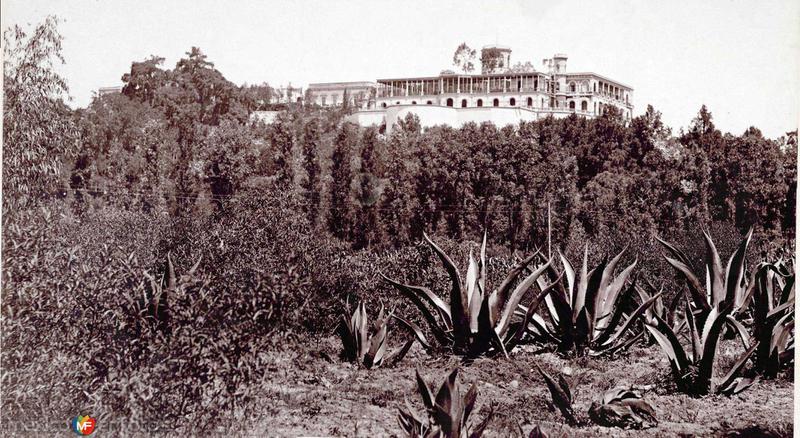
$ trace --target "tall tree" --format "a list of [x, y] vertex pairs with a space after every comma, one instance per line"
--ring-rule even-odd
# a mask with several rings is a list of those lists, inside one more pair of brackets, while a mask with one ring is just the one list
[[380, 242], [379, 218], [378, 209], [381, 193], [381, 178], [380, 141], [375, 127], [369, 127], [364, 132], [361, 139], [360, 168], [358, 198], [360, 209], [358, 213], [357, 229], [355, 239], [355, 248], [366, 248]]
[[409, 113], [404, 120], [400, 120], [396, 129], [392, 131], [388, 144], [385, 160], [385, 189], [381, 197], [381, 210], [380, 221], [385, 235], [390, 238], [396, 246], [408, 243], [412, 234], [411, 230], [415, 199], [414, 192], [414, 175], [416, 166], [413, 160], [413, 155], [419, 147], [419, 139], [421, 135], [419, 120], [416, 115]]
[[474, 62], [476, 55], [476, 51], [472, 49], [464, 42], [462, 42], [455, 51], [453, 57], [453, 65], [464, 73], [467, 74], [472, 72], [475, 68]]
[[270, 130], [270, 142], [276, 168], [277, 172], [277, 179], [282, 185], [291, 187], [294, 181], [294, 137], [292, 125], [292, 115], [286, 112], [280, 112]]
[[168, 79], [168, 73], [160, 67], [163, 63], [164, 59], [163, 57], [152, 56], [141, 62], [132, 62], [130, 73], [125, 73], [122, 77], [123, 86], [122, 93], [132, 99], [134, 99], [154, 105], [158, 90], [166, 84]]
[[226, 201], [240, 190], [246, 180], [252, 173], [253, 138], [250, 130], [245, 126], [230, 120], [225, 120], [204, 138], [199, 157], [203, 163], [205, 181], [209, 186], [213, 202], [218, 211], [223, 211]]
[[353, 216], [351, 190], [353, 178], [351, 159], [353, 146], [357, 142], [352, 123], [342, 123], [337, 132], [334, 141], [331, 162], [331, 176], [332, 180], [330, 188], [330, 204], [328, 220], [328, 229], [336, 237], [346, 240], [350, 239], [353, 226]]
[[78, 148], [78, 134], [69, 109], [63, 102], [68, 92], [67, 84], [57, 72], [55, 65], [64, 62], [61, 52], [62, 37], [58, 31], [58, 18], [49, 16], [29, 33], [17, 25], [3, 32], [3, 91], [4, 95], [3, 116], [3, 179], [4, 203], [26, 204], [55, 191], [59, 185], [59, 177], [64, 159], [74, 156]]
[[302, 185], [306, 202], [305, 208], [309, 223], [315, 228], [319, 221], [319, 213], [321, 194], [321, 169], [319, 159], [319, 152], [321, 137], [318, 120], [313, 118], [305, 123], [302, 141], [303, 165], [306, 174]]

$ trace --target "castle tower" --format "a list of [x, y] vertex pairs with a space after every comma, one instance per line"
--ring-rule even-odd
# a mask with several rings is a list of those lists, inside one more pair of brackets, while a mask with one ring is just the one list
[[567, 54], [555, 54], [553, 57], [555, 73], [566, 73], [567, 58]]
[[481, 51], [481, 62], [482, 66], [481, 73], [486, 74], [500, 73], [504, 72], [511, 67], [511, 63], [510, 59], [511, 51], [510, 47], [495, 45], [489, 45], [483, 47]]

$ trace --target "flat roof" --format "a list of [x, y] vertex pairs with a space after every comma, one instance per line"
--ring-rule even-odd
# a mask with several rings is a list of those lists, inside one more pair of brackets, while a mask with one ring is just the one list
[[[447, 74], [435, 76], [397, 78], [377, 79], [378, 83], [394, 81], [409, 81], [436, 80], [442, 78], [486, 78], [512, 76], [549, 76], [549, 73], [539, 72], [515, 72], [513, 73], [504, 73], [482, 74], [472, 75], [474, 74]], [[574, 73], [563, 73], [565, 77], [582, 76], [592, 76], [633, 91], [632, 87], [623, 83], [593, 72], [576, 72]]]
[[602, 75], [592, 72], [570, 72], [564, 74], [567, 76], [593, 76], [601, 79], [605, 81], [610, 82], [628, 89], [632, 91], [633, 89], [632, 87], [619, 81], [611, 79]]
[[375, 82], [365, 81], [353, 81], [349, 82], [336, 82], [314, 83], [310, 83], [307, 88], [314, 87], [325, 87], [348, 86], [373, 86], [377, 84]]
[[378, 83], [385, 81], [395, 81], [418, 80], [428, 80], [444, 78], [451, 78], [455, 77], [464, 78], [498, 77], [511, 76], [544, 76], [548, 74], [541, 72], [536, 71], [532, 72], [499, 73], [485, 74], [447, 74], [434, 76], [418, 77], [398, 78], [378, 79]]

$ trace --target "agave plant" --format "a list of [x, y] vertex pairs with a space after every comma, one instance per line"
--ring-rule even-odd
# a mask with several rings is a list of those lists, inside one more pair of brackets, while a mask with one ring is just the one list
[[[159, 279], [146, 272], [144, 274], [149, 283], [149, 288], [143, 296], [139, 304], [140, 313], [147, 319], [153, 321], [160, 330], [170, 332], [170, 327], [169, 323], [170, 317], [170, 302], [175, 300], [175, 294], [179, 278], [176, 274], [173, 261], [170, 253], [168, 251], [164, 275]], [[190, 269], [185, 275], [191, 277], [197, 270], [202, 260], [202, 256]]]
[[629, 388], [621, 387], [615, 387], [605, 392], [600, 403], [592, 402], [588, 412], [591, 420], [596, 423], [603, 426], [640, 429], [656, 426], [658, 422], [655, 411], [651, 405], [642, 399], [641, 395]]
[[[642, 316], [643, 322], [649, 323], [654, 325], [657, 324], [655, 317], [656, 315], [664, 321], [669, 321], [673, 330], [676, 334], [680, 334], [685, 327], [685, 319], [679, 318], [676, 311], [683, 294], [676, 294], [670, 302], [668, 306], [664, 304], [663, 297], [663, 287], [657, 290], [647, 278], [643, 280], [650, 290], [655, 293], [652, 295], [648, 294], [645, 290], [637, 285], [633, 285], [635, 290], [639, 296], [640, 300], [644, 302], [655, 296], [655, 302], [646, 310]], [[649, 339], [649, 345], [656, 345], [656, 339], [646, 330], [644, 331]]]
[[[527, 332], [534, 341], [545, 343], [554, 342], [561, 353], [576, 351], [579, 355], [588, 352], [595, 354], [609, 353], [629, 347], [640, 335], [625, 341], [625, 334], [634, 327], [637, 320], [660, 297], [659, 293], [642, 301], [634, 311], [627, 315], [621, 303], [621, 296], [631, 292], [632, 286], [625, 290], [626, 282], [636, 265], [635, 261], [623, 270], [615, 277], [614, 272], [624, 251], [619, 253], [609, 261], [605, 259], [592, 270], [588, 270], [588, 245], [584, 252], [582, 268], [577, 275], [572, 265], [563, 255], [559, 253], [566, 277], [566, 284], [558, 280], [554, 281], [557, 286], [554, 291], [545, 297], [548, 320], [538, 314], [532, 315]], [[546, 271], [549, 276], [554, 278], [558, 275], [552, 267]], [[538, 284], [544, 288], [544, 280], [540, 277]], [[522, 311], [529, 312], [529, 308], [521, 307]]]
[[753, 281], [746, 282], [746, 263], [745, 258], [748, 246], [753, 232], [752, 227], [729, 259], [724, 271], [720, 257], [712, 238], [707, 232], [703, 232], [706, 246], [705, 267], [705, 292], [698, 276], [694, 273], [691, 262], [684, 252], [662, 239], [656, 238], [668, 251], [672, 256], [664, 256], [667, 261], [686, 282], [694, 309], [698, 310], [700, 319], [704, 320], [706, 315], [714, 308], [721, 306], [723, 302], [731, 304], [731, 316], [735, 316], [745, 310], [752, 295]]
[[[490, 293], [486, 293], [486, 233], [481, 246], [479, 260], [475, 259], [470, 251], [468, 268], [463, 284], [458, 268], [449, 256], [424, 233], [425, 240], [439, 257], [451, 280], [450, 301], [449, 305], [428, 288], [399, 283], [381, 274], [385, 280], [396, 288], [417, 306], [426, 320], [436, 341], [456, 354], [472, 357], [502, 353], [507, 355], [519, 342], [531, 316], [543, 298], [552, 290], [552, 286], [543, 285], [540, 293], [535, 296], [521, 322], [511, 323], [515, 310], [535, 282], [550, 265], [549, 261], [532, 272], [515, 286], [516, 281], [538, 254], [533, 254], [513, 267], [499, 287]], [[423, 346], [431, 347], [419, 326], [403, 319], [396, 317], [405, 325], [412, 329]], [[432, 306], [436, 312], [430, 310], [428, 306]]]
[[348, 361], [364, 365], [367, 369], [379, 367], [385, 362], [392, 365], [402, 360], [413, 344], [414, 338], [409, 339], [400, 349], [388, 356], [386, 355], [388, 331], [388, 324], [389, 316], [385, 316], [383, 304], [381, 307], [378, 316], [372, 326], [371, 334], [368, 316], [363, 301], [356, 309], [349, 319], [346, 315], [342, 315], [342, 320], [339, 326], [339, 332], [343, 346], [342, 356]]
[[569, 424], [574, 426], [578, 424], [572, 407], [573, 399], [571, 386], [560, 372], [555, 379], [552, 376], [541, 369], [538, 364], [533, 364], [545, 381], [552, 398], [553, 405], [558, 408]]
[[780, 369], [792, 361], [794, 356], [794, 337], [793, 332], [795, 323], [794, 304], [794, 291], [795, 275], [782, 261], [773, 264], [761, 263], [756, 272], [756, 286], [753, 301], [753, 322], [754, 337], [759, 343], [756, 353], [756, 367], [763, 376], [769, 378], [775, 377]]
[[719, 338], [732, 306], [730, 303], [724, 307], [714, 307], [707, 315], [702, 327], [687, 303], [686, 308], [686, 322], [691, 342], [691, 355], [685, 351], [672, 327], [658, 316], [654, 316], [655, 324], [646, 321], [645, 328], [652, 334], [667, 356], [669, 360], [673, 376], [680, 390], [693, 395], [703, 395], [712, 392], [732, 395], [741, 392], [754, 383], [754, 380], [741, 378], [739, 376], [749, 358], [758, 346], [757, 341], [743, 353], [724, 377], [718, 381], [713, 379]]
[[[528, 435], [528, 438], [547, 438], [549, 437], [547, 433], [537, 424], [531, 430]], [[520, 436], [524, 437], [524, 434], [521, 430]]]
[[493, 415], [492, 409], [487, 416], [478, 422], [470, 422], [470, 416], [473, 412], [477, 395], [477, 387], [474, 382], [463, 396], [457, 382], [458, 368], [454, 368], [448, 375], [437, 391], [422, 378], [418, 369], [416, 373], [416, 378], [418, 389], [426, 409], [426, 414], [418, 415], [406, 399], [406, 408], [399, 408], [398, 422], [405, 433], [410, 437], [465, 438], [480, 438]]

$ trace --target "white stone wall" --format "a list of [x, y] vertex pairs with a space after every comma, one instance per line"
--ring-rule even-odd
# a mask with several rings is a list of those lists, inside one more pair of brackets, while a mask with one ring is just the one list
[[[345, 89], [312, 89], [308, 92], [312, 97], [313, 104], [314, 103], [321, 106], [341, 106], [344, 100]], [[369, 99], [370, 91], [368, 88], [348, 88], [347, 93], [351, 104], [356, 104], [359, 100], [359, 94], [362, 103], [365, 103]]]
[[478, 101], [482, 101], [482, 107], [492, 107], [494, 99], [499, 99], [499, 107], [512, 107], [511, 103], [511, 99], [515, 100], [513, 107], [528, 107], [528, 98], [532, 99], [532, 108], [545, 108], [549, 106], [549, 97], [543, 93], [533, 92], [535, 93], [501, 93], [479, 94], [453, 94], [410, 96], [405, 96], [383, 97], [377, 99], [376, 107], [383, 108], [399, 105], [434, 105], [447, 106], [447, 100], [452, 99], [454, 108], [462, 108], [462, 100], [466, 100], [468, 108], [478, 106]]

